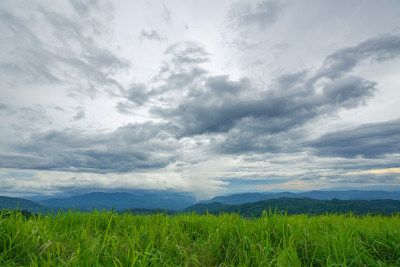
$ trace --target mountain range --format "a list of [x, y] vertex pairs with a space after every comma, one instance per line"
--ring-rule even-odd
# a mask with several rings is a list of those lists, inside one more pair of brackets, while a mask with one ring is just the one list
[[[299, 206], [300, 200], [304, 207], [311, 203], [313, 204], [312, 210], [316, 210], [315, 205], [323, 207], [325, 202], [313, 202], [315, 200], [326, 201], [335, 200], [361, 200], [365, 201], [372, 200], [381, 200], [385, 199], [400, 200], [400, 191], [366, 191], [358, 190], [336, 191], [327, 191], [323, 190], [319, 191], [299, 192], [295, 193], [289, 192], [272, 193], [268, 192], [245, 193], [222, 196], [218, 196], [208, 200], [198, 202], [191, 196], [187, 194], [170, 191], [142, 190], [129, 193], [124, 192], [116, 193], [95, 192], [69, 197], [50, 198], [36, 202], [20, 198], [0, 197], [0, 208], [7, 209], [25, 209], [35, 213], [72, 209], [83, 211], [87, 211], [107, 209], [108, 210], [112, 209], [120, 211], [127, 210], [137, 214], [140, 213], [153, 213], [149, 210], [157, 209], [160, 211], [195, 211], [199, 213], [203, 213], [207, 211], [216, 211], [247, 210], [251, 208], [258, 211], [260, 205], [264, 207], [267, 207], [263, 204], [252, 205], [248, 204], [267, 200], [280, 199], [280, 203], [274, 203], [285, 206], [285, 203], [291, 207]], [[375, 202], [344, 202], [335, 204], [351, 205], [368, 205]], [[273, 202], [269, 202], [267, 206], [273, 206]], [[239, 208], [234, 205], [244, 205]]]
[[302, 214], [319, 215], [329, 213], [341, 213], [345, 214], [352, 211], [354, 215], [369, 214], [375, 214], [388, 215], [398, 213], [400, 212], [400, 201], [398, 200], [385, 199], [363, 200], [341, 200], [337, 199], [325, 200], [320, 200], [308, 198], [287, 198], [283, 197], [281, 198], [264, 200], [256, 202], [233, 205], [224, 204], [217, 202], [206, 204], [196, 204], [185, 209], [185, 212], [195, 212], [201, 214], [203, 214], [207, 212], [212, 214], [231, 213], [236, 213], [245, 217], [260, 217], [265, 211], [278, 212], [276, 213], [285, 212], [289, 215], [296, 214]]
[[49, 207], [69, 208], [74, 207], [78, 209], [82, 209], [91, 210], [95, 208], [100, 209], [104, 208], [109, 209], [113, 208], [117, 210], [136, 208], [154, 209], [158, 208], [162, 209], [179, 210], [195, 203], [196, 202], [194, 198], [190, 196], [174, 192], [162, 191], [147, 191], [143, 190], [135, 193], [112, 193], [96, 192], [65, 198], [58, 198], [39, 201], [40, 204]]
[[400, 200], [400, 191], [369, 191], [356, 190], [338, 191], [330, 191], [317, 190], [313, 191], [294, 193], [290, 192], [268, 193], [247, 193], [235, 194], [224, 196], [218, 196], [211, 199], [205, 201], [201, 201], [201, 203], [210, 203], [217, 202], [234, 205], [237, 204], [243, 204], [249, 202], [255, 202], [263, 200], [271, 199], [284, 198], [310, 198], [320, 200], [329, 200], [333, 199], [350, 200], [363, 200], [386, 199]]

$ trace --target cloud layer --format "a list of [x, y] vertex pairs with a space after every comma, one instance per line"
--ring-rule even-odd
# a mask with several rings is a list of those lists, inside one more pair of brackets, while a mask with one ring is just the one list
[[[399, 157], [399, 119], [395, 115], [388, 118], [377, 113], [373, 119], [366, 116], [385, 103], [395, 105], [398, 94], [393, 79], [400, 54], [400, 34], [394, 27], [397, 17], [392, 11], [398, 3], [386, 3], [380, 7], [386, 14], [386, 19], [368, 32], [361, 32], [349, 39], [345, 29], [332, 29], [331, 35], [337, 40], [328, 44], [330, 24], [337, 18], [328, 18], [319, 22], [327, 28], [311, 25], [298, 4], [275, 1], [238, 2], [222, 1], [212, 11], [195, 5], [172, 3], [110, 3], [106, 1], [81, 2], [72, 0], [56, 2], [31, 1], [23, 6], [13, 1], [5, 1], [0, 11], [0, 28], [3, 38], [0, 55], [0, 120], [0, 166], [3, 170], [1, 192], [8, 190], [17, 193], [22, 186], [18, 179], [47, 183], [52, 172], [63, 178], [54, 177], [54, 186], [43, 186], [36, 190], [61, 193], [65, 188], [86, 186], [105, 189], [115, 184], [144, 188], [175, 189], [211, 194], [225, 190], [309, 189], [357, 184], [376, 185], [399, 183], [397, 173], [365, 173], [370, 169], [397, 168], [396, 161]], [[298, 35], [305, 25], [310, 28], [303, 33], [311, 38], [305, 43], [320, 46], [307, 57]], [[343, 2], [335, 5], [344, 20], [353, 21], [348, 26], [355, 31], [364, 18], [358, 19], [341, 9]], [[385, 74], [371, 75], [370, 68], [385, 68]], [[378, 7], [370, 1], [364, 8], [367, 13]], [[314, 7], [322, 13], [327, 12], [328, 7], [321, 4]], [[201, 14], [209, 12], [209, 21], [204, 21]], [[299, 18], [297, 25], [290, 23], [291, 18]], [[310, 13], [316, 20], [321, 17]], [[353, 171], [359, 175], [346, 175]], [[23, 173], [22, 178], [14, 173]]]

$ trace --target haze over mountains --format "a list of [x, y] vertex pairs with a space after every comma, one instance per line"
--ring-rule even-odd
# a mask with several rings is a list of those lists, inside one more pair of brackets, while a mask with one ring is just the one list
[[[36, 202], [20, 198], [0, 197], [0, 207], [6, 209], [25, 209], [35, 213], [40, 212], [48, 212], [52, 210], [65, 210], [74, 208], [81, 211], [91, 211], [97, 209], [117, 210], [142, 209], [150, 210], [152, 209], [176, 211], [193, 211], [201, 213], [212, 210], [216, 212], [224, 211], [231, 212], [245, 209], [247, 213], [251, 213], [253, 208], [255, 213], [260, 213], [262, 209], [273, 205], [282, 207], [286, 204], [292, 206], [300, 205], [303, 208], [291, 207], [295, 210], [307, 210], [306, 206], [311, 204], [312, 209], [321, 212], [326, 204], [336, 200], [351, 201], [338, 204], [347, 206], [346, 210], [351, 210], [352, 205], [362, 210], [373, 202], [365, 202], [365, 201], [389, 199], [400, 203], [400, 191], [386, 192], [388, 191], [362, 191], [358, 190], [340, 191], [313, 191], [297, 193], [287, 192], [274, 193], [264, 192], [235, 194], [224, 196], [218, 196], [208, 200], [197, 202], [192, 196], [181, 193], [165, 191], [151, 191], [141, 190], [134, 193], [112, 193], [96, 192], [63, 198], [52, 198]], [[397, 204], [390, 203], [391, 208], [387, 208], [388, 203], [383, 203], [379, 202], [379, 205], [371, 210], [378, 211], [381, 204], [382, 211], [394, 211]], [[276, 200], [279, 202], [267, 202], [270, 200]], [[327, 207], [333, 207], [330, 203]], [[304, 202], [306, 198], [308, 201]]]
[[50, 207], [57, 207], [68, 208], [72, 207], [81, 208], [107, 208], [109, 209], [113, 208], [117, 210], [133, 208], [142, 208], [153, 209], [157, 208], [166, 209], [179, 210], [195, 203], [195, 199], [193, 197], [186, 195], [172, 192], [156, 191], [140, 191], [137, 193], [110, 193], [94, 192], [67, 198], [58, 198], [39, 201], [40, 204]]

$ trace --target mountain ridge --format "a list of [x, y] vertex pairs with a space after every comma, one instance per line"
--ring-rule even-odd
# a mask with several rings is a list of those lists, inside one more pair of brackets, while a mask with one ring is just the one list
[[273, 193], [265, 192], [245, 193], [233, 194], [225, 196], [219, 196], [212, 198], [208, 200], [200, 201], [200, 203], [206, 203], [218, 202], [232, 205], [243, 204], [249, 202], [255, 202], [268, 199], [275, 199], [283, 197], [298, 198], [303, 198], [303, 197], [321, 200], [328, 200], [336, 198], [343, 200], [364, 200], [383, 199], [387, 199], [400, 200], [400, 191], [389, 191], [375, 190], [371, 191], [357, 190], [335, 191], [331, 191], [313, 190], [313, 191], [293, 193], [294, 192], [283, 192]]
[[188, 196], [174, 192], [150, 192], [146, 193], [141, 192], [135, 194], [123, 192], [116, 193], [94, 192], [71, 197], [48, 199], [39, 201], [40, 204], [50, 207], [55, 207], [68, 208], [75, 207], [77, 208], [92, 207], [121, 210], [135, 208], [144, 208], [149, 209], [156, 208], [172, 210], [179, 210], [195, 203], [196, 202], [193, 197]]
[[[245, 217], [259, 217], [266, 211], [279, 212], [285, 212], [289, 215], [294, 214], [302, 214], [319, 215], [329, 213], [343, 213], [345, 214], [351, 212], [356, 215], [367, 214], [373, 214], [388, 215], [398, 213], [400, 212], [400, 200], [385, 199], [363, 200], [342, 200], [338, 199], [324, 200], [320, 200], [308, 198], [288, 198], [282, 197], [282, 198], [263, 200], [261, 201], [236, 205], [229, 205], [216, 202], [210, 203], [211, 204], [194, 205], [185, 209], [185, 212], [194, 212], [202, 214], [207, 212], [212, 214], [231, 213], [236, 213]], [[214, 208], [220, 206], [220, 208]]]
[[227, 205], [239, 205], [272, 199], [287, 198], [295, 199], [308, 198], [318, 200], [330, 200], [334, 199], [345, 200], [364, 200], [385, 199], [400, 200], [400, 191], [382, 191], [378, 190], [372, 191], [355, 190], [339, 191], [323, 191], [317, 190], [297, 193], [287, 192], [272, 193], [268, 192], [241, 193], [224, 196], [217, 196], [208, 200], [200, 201], [196, 202], [194, 198], [187, 195], [171, 191], [138, 190], [133, 193], [121, 192], [105, 193], [107, 192], [93, 192], [70, 197], [65, 197], [51, 198], [39, 201], [32, 201], [22, 198], [0, 197], [0, 207], [7, 209], [26, 209], [33, 212], [47, 212], [71, 209], [75, 208], [76, 210], [87, 211], [107, 209], [121, 210], [136, 209], [157, 209], [162, 210], [185, 211], [195, 206], [198, 211], [203, 212], [210, 209], [210, 204], [212, 209], [219, 208], [226, 208]]

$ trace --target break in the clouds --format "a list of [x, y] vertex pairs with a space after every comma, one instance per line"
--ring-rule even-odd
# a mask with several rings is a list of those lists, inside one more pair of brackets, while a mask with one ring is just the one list
[[2, 37], [0, 48], [0, 193], [8, 195], [63, 194], [94, 190], [99, 191], [142, 188], [188, 191], [202, 197], [228, 192], [277, 189], [288, 190], [303, 190], [336, 187], [376, 187], [400, 185], [400, 174], [397, 170], [400, 159], [400, 102], [398, 71], [400, 64], [400, 20], [398, 14], [400, 4], [396, 1], [381, 3], [374, 1], [297, 2], [279, 1], [206, 1], [201, 3], [174, 1], [65, 1], [4, 1], [0, 9], [0, 30]]

